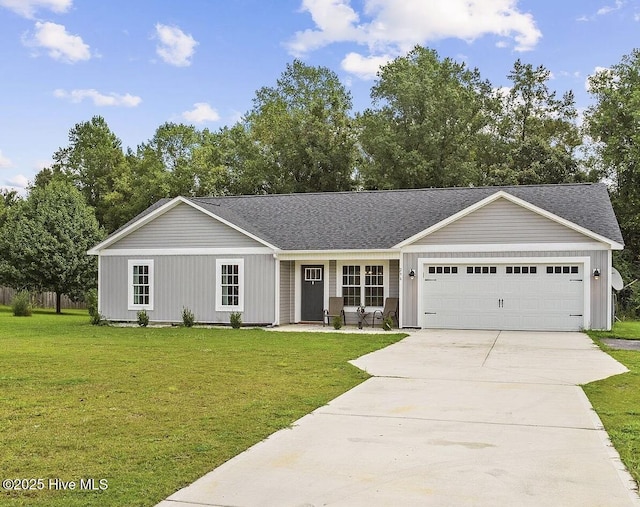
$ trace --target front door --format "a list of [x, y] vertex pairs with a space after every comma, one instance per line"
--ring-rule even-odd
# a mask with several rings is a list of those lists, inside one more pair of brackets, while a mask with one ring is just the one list
[[320, 265], [302, 265], [301, 315], [301, 320], [308, 322], [318, 321], [319, 322], [323, 320], [324, 298], [324, 266]]

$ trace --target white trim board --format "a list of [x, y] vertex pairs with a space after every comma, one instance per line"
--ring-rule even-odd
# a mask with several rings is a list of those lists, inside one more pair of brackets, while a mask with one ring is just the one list
[[98, 255], [107, 257], [112, 256], [176, 256], [183, 255], [187, 256], [194, 255], [222, 255], [226, 256], [233, 255], [272, 255], [274, 250], [264, 247], [248, 247], [244, 248], [162, 248], [142, 249], [138, 248], [132, 249], [112, 249], [100, 251]]
[[582, 251], [605, 250], [612, 250], [609, 246], [599, 242], [585, 242], [583, 243], [498, 243], [474, 244], [453, 244], [431, 245], [409, 245], [402, 248], [402, 253], [448, 253], [459, 252], [463, 253], [482, 252], [525, 252], [529, 251], [533, 252], [554, 251]]
[[299, 260], [303, 261], [346, 260], [390, 260], [394, 259], [399, 260], [402, 253], [398, 250], [381, 249], [377, 250], [343, 250], [285, 251], [281, 250], [276, 254], [276, 258], [280, 260]]

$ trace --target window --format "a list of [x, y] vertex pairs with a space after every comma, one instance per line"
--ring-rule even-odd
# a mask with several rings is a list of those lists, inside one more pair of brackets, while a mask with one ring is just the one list
[[244, 259], [216, 259], [216, 311], [234, 311], [241, 312], [244, 308]]
[[497, 267], [495, 266], [467, 266], [467, 274], [496, 274], [497, 272]]
[[537, 266], [506, 266], [506, 274], [537, 274]]
[[381, 264], [353, 264], [338, 266], [338, 273], [342, 272], [341, 284], [338, 288], [341, 292], [345, 306], [350, 307], [364, 306], [369, 307], [383, 307], [386, 293], [388, 289], [386, 286], [387, 281], [385, 277], [388, 266], [386, 262]]
[[128, 310], [153, 310], [154, 290], [154, 260], [128, 260]]
[[458, 267], [456, 266], [429, 266], [428, 269], [428, 274], [457, 274], [458, 272]]
[[384, 306], [384, 280], [383, 265], [367, 265], [365, 268], [365, 306]]
[[342, 293], [344, 300], [344, 306], [361, 306], [361, 286], [360, 265], [343, 265], [342, 288]]
[[546, 269], [547, 274], [579, 274], [579, 266], [568, 266], [547, 266]]
[[313, 267], [309, 268], [305, 268], [305, 281], [307, 282], [311, 282], [322, 281], [322, 268], [318, 267]]

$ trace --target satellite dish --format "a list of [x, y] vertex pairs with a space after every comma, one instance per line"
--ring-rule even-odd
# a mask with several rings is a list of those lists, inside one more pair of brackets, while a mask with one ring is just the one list
[[624, 285], [622, 278], [620, 274], [616, 269], [612, 267], [611, 270], [611, 284], [612, 288], [618, 291], [622, 289]]

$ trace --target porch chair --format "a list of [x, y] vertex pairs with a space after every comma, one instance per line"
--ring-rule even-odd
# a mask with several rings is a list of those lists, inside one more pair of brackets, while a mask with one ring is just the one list
[[385, 304], [383, 310], [377, 310], [373, 312], [372, 327], [376, 326], [375, 325], [376, 319], [380, 320], [382, 324], [385, 318], [390, 317], [395, 320], [396, 326], [399, 326], [398, 316], [399, 306], [399, 298], [395, 297], [389, 297], [385, 299]]
[[342, 297], [329, 297], [329, 308], [324, 310], [324, 314], [323, 325], [331, 325], [331, 320], [337, 316], [342, 318], [343, 324], [346, 324], [346, 321], [344, 309], [344, 302]]

